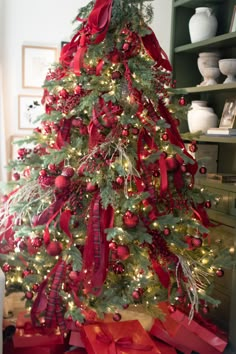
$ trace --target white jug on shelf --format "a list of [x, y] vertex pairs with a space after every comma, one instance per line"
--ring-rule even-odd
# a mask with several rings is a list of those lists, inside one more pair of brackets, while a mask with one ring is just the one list
[[192, 43], [208, 39], [213, 37], [216, 35], [218, 24], [218, 22], [215, 16], [212, 12], [212, 9], [208, 7], [199, 7], [195, 9], [195, 13], [190, 19], [189, 24], [189, 28], [190, 38]]
[[189, 130], [191, 133], [195, 133], [199, 131], [200, 131], [204, 134], [206, 133], [209, 128], [217, 127], [218, 125], [218, 118], [211, 107], [207, 107], [207, 102], [205, 101], [191, 101], [191, 106], [188, 112], [188, 124]]

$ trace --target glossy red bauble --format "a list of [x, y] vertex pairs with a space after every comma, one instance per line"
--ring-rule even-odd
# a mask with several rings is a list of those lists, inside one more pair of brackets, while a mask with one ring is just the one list
[[18, 181], [20, 178], [20, 174], [17, 172], [16, 172], [12, 174], [12, 178], [14, 181]]
[[93, 192], [97, 190], [98, 186], [93, 184], [90, 182], [88, 182], [86, 187], [86, 191], [91, 192]]
[[131, 212], [129, 211], [127, 211], [123, 217], [123, 221], [124, 225], [128, 228], [133, 228], [137, 226], [139, 222], [139, 217]]
[[116, 312], [113, 316], [113, 320], [117, 322], [119, 322], [121, 319], [121, 314], [117, 313]]
[[169, 236], [171, 232], [171, 230], [167, 227], [165, 227], [163, 231], [163, 233], [165, 236]]
[[130, 255], [129, 247], [126, 245], [120, 245], [118, 246], [117, 247], [116, 252], [119, 259], [124, 260], [126, 260]]
[[50, 242], [46, 248], [47, 253], [52, 256], [56, 256], [60, 255], [60, 254], [62, 251], [62, 244], [58, 241], [54, 240], [56, 241], [50, 241]]
[[201, 166], [199, 170], [200, 174], [206, 174], [207, 170], [208, 169], [204, 166], [202, 166], [202, 168]]
[[116, 183], [120, 185], [123, 185], [124, 183], [124, 177], [122, 176], [118, 176], [116, 180]]
[[180, 101], [178, 101], [180, 106], [185, 106], [186, 105], [186, 101], [184, 97], [183, 96], [178, 100]]
[[216, 270], [216, 273], [217, 277], [223, 277], [224, 276], [224, 272], [222, 268], [220, 268]]
[[202, 246], [202, 239], [198, 237], [192, 237], [191, 242], [192, 246], [197, 248]]
[[58, 176], [55, 179], [55, 184], [56, 188], [60, 189], [64, 189], [69, 186], [70, 182], [68, 178], [64, 176], [60, 176], [62, 175]]
[[141, 295], [139, 291], [138, 290], [134, 290], [132, 294], [133, 299], [135, 300], [139, 300]]
[[179, 164], [178, 160], [174, 157], [167, 157], [165, 161], [166, 161], [166, 165], [167, 171], [172, 172], [177, 170], [179, 166]]
[[205, 207], [209, 209], [210, 207], [211, 209], [211, 201], [209, 200], [208, 199], [205, 203]]
[[112, 268], [114, 273], [117, 274], [121, 274], [123, 273], [125, 269], [124, 265], [120, 262], [118, 262], [114, 264]]
[[65, 166], [62, 171], [61, 175], [66, 177], [70, 177], [69, 178], [73, 176], [74, 174], [74, 168], [70, 166]]
[[33, 292], [29, 291], [28, 290], [25, 294], [26, 299], [31, 300], [33, 297]]

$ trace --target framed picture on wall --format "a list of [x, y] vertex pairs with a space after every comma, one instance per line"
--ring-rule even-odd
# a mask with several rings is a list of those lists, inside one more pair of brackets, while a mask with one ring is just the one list
[[227, 99], [225, 102], [221, 118], [219, 127], [222, 128], [235, 128], [236, 124], [236, 98], [232, 99]]
[[41, 88], [44, 82], [47, 73], [52, 64], [56, 62], [58, 52], [56, 47], [48, 47], [36, 46], [24, 45], [22, 48], [22, 84], [23, 88], [37, 88], [35, 89]]
[[233, 11], [231, 21], [230, 28], [229, 32], [235, 32], [236, 30], [236, 4], [233, 9]]
[[31, 130], [37, 126], [39, 122], [35, 122], [36, 118], [40, 115], [44, 113], [44, 107], [41, 103], [41, 96], [27, 95], [19, 95], [18, 98], [18, 129]]

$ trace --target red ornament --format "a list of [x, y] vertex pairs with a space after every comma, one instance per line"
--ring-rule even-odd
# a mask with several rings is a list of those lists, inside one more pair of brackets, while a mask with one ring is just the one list
[[116, 250], [118, 258], [122, 260], [126, 260], [130, 255], [129, 247], [125, 245], [119, 245]]
[[4, 203], [8, 200], [8, 196], [7, 195], [3, 195], [1, 198], [1, 202]]
[[12, 174], [12, 178], [14, 181], [18, 181], [20, 178], [20, 174], [17, 172], [16, 172]]
[[186, 101], [184, 97], [183, 96], [178, 100], [180, 101], [178, 101], [180, 106], [185, 106], [186, 105]]
[[129, 130], [125, 129], [123, 129], [121, 133], [123, 135], [121, 136], [128, 137], [129, 135]]
[[8, 272], [11, 270], [11, 266], [7, 263], [4, 263], [2, 267], [3, 272], [7, 273]]
[[169, 139], [169, 137], [167, 133], [163, 133], [162, 136], [162, 140], [164, 141], [168, 141]]
[[27, 277], [27, 276], [32, 274], [32, 270], [28, 269], [26, 269], [22, 272], [22, 276], [23, 278]]
[[192, 237], [191, 242], [191, 243], [193, 247], [197, 247], [197, 248], [202, 246], [202, 239], [198, 237]]
[[168, 306], [168, 311], [171, 313], [173, 313], [177, 310], [176, 309], [175, 305], [171, 304]]
[[56, 188], [63, 189], [65, 189], [70, 183], [69, 179], [67, 177], [63, 176], [59, 175], [61, 176], [57, 176], [55, 179], [55, 184]]
[[163, 231], [163, 233], [165, 236], [169, 236], [171, 232], [171, 230], [167, 227], [165, 227]]
[[123, 273], [125, 269], [124, 265], [120, 262], [118, 262], [114, 264], [113, 267], [113, 272], [116, 274], [121, 274]]
[[72, 270], [69, 274], [70, 281], [71, 280], [75, 282], [79, 280], [79, 272], [75, 271]]
[[132, 294], [133, 299], [135, 300], [139, 300], [141, 295], [139, 291], [138, 290], [134, 290]]
[[38, 248], [42, 246], [43, 241], [40, 237], [36, 237], [32, 239], [31, 242], [32, 246]]
[[36, 293], [39, 288], [39, 284], [35, 283], [32, 288], [33, 290], [33, 292], [34, 290]]
[[119, 322], [121, 319], [121, 314], [117, 313], [116, 312], [113, 316], [113, 320], [117, 322]]
[[111, 75], [112, 80], [120, 79], [122, 75], [121, 74], [119, 71], [114, 71]]
[[86, 191], [91, 192], [93, 192], [97, 190], [98, 186], [93, 184], [90, 182], [88, 182], [86, 187]]
[[117, 244], [113, 241], [109, 243], [109, 249], [114, 250], [112, 251], [116, 250], [117, 246]]
[[62, 171], [61, 175], [66, 177], [70, 177], [69, 178], [73, 176], [74, 175], [74, 171], [73, 167], [69, 166], [65, 166]]
[[129, 306], [129, 304], [124, 304], [122, 307], [125, 309], [127, 309]]
[[31, 291], [27, 291], [25, 294], [26, 299], [31, 300], [33, 297], [33, 292]]
[[61, 89], [63, 90], [60, 90], [59, 95], [60, 97], [66, 99], [68, 97], [68, 93], [65, 89]]
[[165, 161], [166, 161], [166, 165], [167, 171], [172, 172], [178, 169], [179, 165], [179, 164], [178, 160], [174, 157], [167, 157]]
[[132, 134], [134, 135], [138, 135], [139, 133], [139, 129], [135, 127], [133, 127], [132, 130]]
[[216, 273], [217, 277], [223, 277], [224, 276], [224, 272], [222, 268], [220, 268], [216, 270]]
[[139, 217], [131, 212], [129, 211], [127, 211], [123, 217], [123, 222], [125, 226], [129, 228], [133, 228], [137, 226], [139, 222]]
[[124, 177], [122, 176], [118, 176], [116, 180], [116, 183], [120, 185], [123, 185], [124, 183]]
[[40, 170], [39, 175], [43, 177], [47, 176], [47, 171], [45, 169], [41, 169], [43, 170]]
[[74, 93], [79, 95], [80, 94], [82, 90], [81, 86], [77, 85], [74, 89]]
[[201, 166], [199, 170], [200, 174], [206, 174], [207, 170], [205, 166], [202, 166], [202, 168]]
[[208, 199], [205, 203], [205, 207], [209, 209], [210, 207], [211, 209], [211, 201], [209, 200]]
[[57, 168], [55, 164], [50, 163], [48, 166], [49, 171], [54, 172], [55, 172]]
[[46, 249], [47, 253], [51, 256], [58, 256], [62, 251], [62, 244], [58, 241], [54, 240], [56, 241], [51, 241], [48, 245]]
[[153, 173], [153, 177], [159, 177], [160, 176], [160, 172], [157, 170], [156, 169]]

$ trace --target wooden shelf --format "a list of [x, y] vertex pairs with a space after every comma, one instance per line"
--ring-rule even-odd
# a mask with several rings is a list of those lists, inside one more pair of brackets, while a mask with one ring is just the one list
[[222, 183], [218, 181], [215, 181], [206, 177], [196, 177], [196, 184], [199, 185], [203, 185], [209, 187], [215, 188], [218, 189], [222, 189], [229, 192], [236, 192], [236, 183]]
[[236, 83], [231, 83], [227, 84], [220, 84], [205, 86], [200, 86], [181, 88], [177, 88], [173, 90], [170, 91], [174, 93], [175, 94], [179, 94], [198, 93], [210, 92], [225, 91], [235, 91], [236, 89]]
[[[194, 139], [194, 140], [202, 142], [222, 143], [225, 143], [236, 144], [236, 136], [231, 136], [207, 135], [202, 135], [199, 137]], [[186, 142], [187, 140], [190, 141], [190, 140], [183, 138]]]
[[191, 43], [179, 46], [174, 49], [175, 54], [176, 53], [198, 53], [203, 50], [215, 49], [222, 48], [231, 47], [236, 45], [236, 32], [229, 32], [231, 33], [226, 33], [209, 39], [194, 43]]
[[188, 0], [175, 0], [173, 6], [176, 7], [180, 7], [178, 6], [193, 8], [201, 6], [208, 6], [216, 4], [221, 3], [224, 1], [222, 0]]

